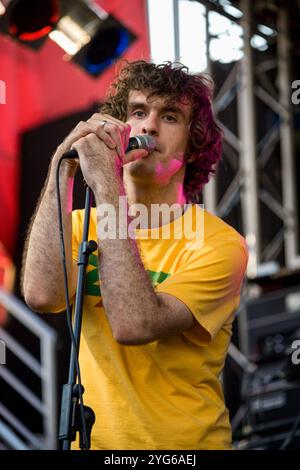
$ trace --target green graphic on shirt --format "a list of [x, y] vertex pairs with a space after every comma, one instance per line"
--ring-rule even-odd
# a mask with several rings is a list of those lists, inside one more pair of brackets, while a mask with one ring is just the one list
[[95, 268], [87, 273], [86, 276], [85, 294], [87, 295], [96, 296], [101, 296], [101, 292], [100, 287], [98, 283], [99, 281], [98, 268]]
[[98, 256], [92, 253], [91, 255], [90, 253], [89, 260], [89, 264], [93, 266], [98, 268]]
[[86, 275], [85, 294], [88, 295], [101, 297], [101, 290], [99, 284], [99, 279], [98, 260], [98, 256], [92, 253], [89, 257], [89, 265], [93, 266], [95, 268], [90, 271], [86, 273]]
[[154, 286], [161, 283], [167, 279], [170, 275], [170, 273], [166, 273], [161, 271], [159, 272], [158, 272], [147, 270], [147, 272], [149, 276], [151, 281]]
[[[86, 278], [85, 293], [87, 295], [101, 297], [101, 290], [99, 284], [98, 256], [91, 254], [89, 258], [89, 265], [95, 268], [86, 273]], [[157, 272], [155, 271], [147, 270], [149, 277], [153, 286], [161, 283], [167, 279], [170, 275], [170, 273], [166, 273], [162, 271]]]

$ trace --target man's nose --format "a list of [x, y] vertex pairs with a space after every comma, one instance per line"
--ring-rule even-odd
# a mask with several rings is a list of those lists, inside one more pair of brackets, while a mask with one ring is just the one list
[[147, 134], [153, 136], [158, 136], [159, 132], [157, 117], [152, 115], [153, 116], [149, 115], [145, 121], [143, 123], [142, 133], [145, 134]]

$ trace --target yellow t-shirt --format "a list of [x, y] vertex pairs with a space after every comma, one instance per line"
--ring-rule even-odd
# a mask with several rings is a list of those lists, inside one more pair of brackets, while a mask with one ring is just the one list
[[[247, 262], [247, 252], [244, 240], [237, 232], [220, 219], [194, 204], [184, 214], [169, 225], [173, 234], [172, 239], [163, 239], [161, 229], [136, 230], [137, 243], [143, 263], [156, 291], [171, 294], [185, 303], [200, 324], [191, 330], [143, 345], [129, 346], [119, 344], [114, 339], [102, 305], [98, 273], [98, 253], [91, 254], [87, 271], [80, 351], [80, 361], [85, 404], [93, 408], [97, 418], [92, 433], [91, 449], [164, 449], [168, 450], [201, 449], [231, 449], [231, 431], [219, 376], [222, 370], [231, 335], [231, 326], [239, 300], [239, 294]], [[78, 246], [82, 238], [83, 211], [73, 211], [73, 258], [77, 260]], [[201, 239], [193, 246], [196, 236], [192, 233], [197, 213], [205, 224]], [[96, 210], [92, 208], [89, 239], [97, 240], [96, 229]], [[176, 234], [179, 222], [185, 224], [184, 235], [180, 240]]]

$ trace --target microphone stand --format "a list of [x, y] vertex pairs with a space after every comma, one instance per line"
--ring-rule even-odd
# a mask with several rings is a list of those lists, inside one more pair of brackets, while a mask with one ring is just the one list
[[[82, 313], [85, 283], [86, 271], [90, 254], [97, 249], [97, 244], [94, 240], [88, 241], [88, 235], [91, 203], [92, 197], [91, 189], [87, 186], [86, 191], [83, 235], [82, 242], [79, 247], [78, 264], [79, 267], [78, 272], [74, 319], [74, 334], [76, 349], [73, 341], [72, 341], [70, 358], [68, 383], [63, 385], [60, 419], [59, 434], [58, 439], [63, 441], [63, 450], [69, 450], [72, 441], [76, 440], [76, 432], [80, 431], [80, 445], [81, 449], [90, 447], [90, 436], [92, 427], [95, 421], [95, 414], [91, 408], [84, 406], [83, 416], [81, 416], [81, 408], [79, 404], [79, 400], [84, 391], [82, 386], [80, 390], [77, 383], [76, 362], [76, 358], [79, 354], [80, 337], [82, 320]], [[129, 145], [126, 151], [137, 149], [145, 149], [149, 152], [153, 151], [156, 147], [156, 141], [152, 136], [146, 135], [139, 135], [129, 139]], [[63, 158], [78, 158], [77, 150], [72, 149], [64, 154]], [[87, 436], [87, 442], [84, 442], [83, 436]]]
[[[81, 411], [79, 401], [80, 395], [84, 393], [84, 389], [81, 385], [81, 391], [77, 383], [76, 358], [79, 354], [80, 339], [82, 319], [82, 315], [86, 273], [86, 269], [89, 259], [89, 255], [97, 249], [97, 244], [94, 240], [88, 241], [88, 236], [92, 195], [91, 189], [87, 186], [86, 190], [83, 235], [79, 249], [78, 258], [78, 270], [74, 320], [74, 333], [76, 349], [73, 340], [71, 346], [71, 353], [70, 357], [68, 383], [63, 385], [60, 419], [59, 434], [58, 439], [63, 441], [62, 450], [70, 450], [71, 442], [76, 439], [76, 432], [79, 431], [80, 435], [80, 449], [90, 449], [90, 438], [92, 427], [95, 421], [95, 416], [94, 412], [90, 407], [84, 406], [84, 424], [82, 421]], [[88, 438], [84, 444], [84, 436]]]

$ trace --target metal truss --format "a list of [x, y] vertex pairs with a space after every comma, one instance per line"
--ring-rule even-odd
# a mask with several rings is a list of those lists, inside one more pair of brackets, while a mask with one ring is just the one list
[[[218, 193], [218, 173], [204, 189], [204, 202], [207, 209], [224, 218], [240, 203], [241, 209], [242, 227], [238, 227], [246, 237], [249, 250], [248, 277], [256, 277], [265, 263], [278, 260], [281, 265], [291, 269], [300, 267], [300, 260], [298, 242], [298, 227], [295, 188], [294, 154], [293, 149], [293, 115], [291, 107], [291, 77], [290, 73], [291, 47], [289, 36], [288, 8], [276, 5], [277, 37], [270, 40], [275, 44], [273, 56], [261, 54], [261, 61], [254, 63], [253, 49], [250, 42], [257, 26], [253, 14], [253, 2], [241, 0], [238, 5], [243, 14], [239, 20], [225, 13], [218, 2], [201, 1], [208, 8], [207, 21], [211, 9], [239, 23], [243, 29], [244, 57], [232, 66], [215, 99], [215, 112], [218, 118], [221, 112], [223, 117], [221, 122], [224, 132], [224, 158], [234, 173], [232, 180], [221, 197]], [[262, 135], [258, 138], [258, 118], [256, 106], [258, 102], [274, 114], [272, 124], [265, 123]], [[268, 164], [280, 148], [280, 160], [281, 186], [275, 183]], [[238, 124], [237, 132], [232, 131], [226, 121], [226, 110], [236, 99], [236, 116]], [[270, 72], [277, 75], [276, 84], [269, 77]], [[263, 234], [268, 228], [268, 238]], [[209, 64], [209, 43], [207, 50]]]
[[[247, 0], [189, 0], [203, 4], [206, 10], [207, 56], [208, 72], [212, 71], [214, 78], [218, 78], [219, 72], [224, 75], [222, 64], [210, 60], [210, 41], [215, 38], [210, 36], [209, 20], [212, 12], [220, 14], [241, 27], [243, 34], [243, 58], [227, 67], [227, 75], [219, 85], [219, 90], [214, 102], [215, 112], [224, 130], [224, 157], [216, 175], [203, 190], [203, 201], [207, 209], [217, 214], [239, 230], [246, 238], [249, 250], [248, 277], [254, 278], [264, 273], [271, 273], [270, 269], [277, 270], [281, 267], [292, 269], [300, 267], [300, 256], [298, 242], [298, 214], [296, 205], [293, 136], [293, 112], [299, 112], [299, 108], [291, 104], [292, 85], [291, 74], [291, 41], [288, 15], [291, 10], [292, 21], [299, 16], [299, 6], [296, 0], [288, 2], [278, 2], [274, 0], [258, 0], [254, 3]], [[180, 60], [180, 31], [179, 0], [172, 0], [172, 10], [174, 33], [174, 60]], [[256, 34], [263, 37], [269, 46], [267, 52], [259, 52], [250, 44]], [[237, 7], [242, 14], [238, 18], [229, 7]], [[262, 29], [263, 24], [271, 29], [272, 34]], [[233, 107], [235, 126], [232, 127]], [[224, 179], [223, 168], [228, 171]], [[197, 54], [196, 44], [191, 45]], [[227, 179], [230, 172], [231, 179]]]

